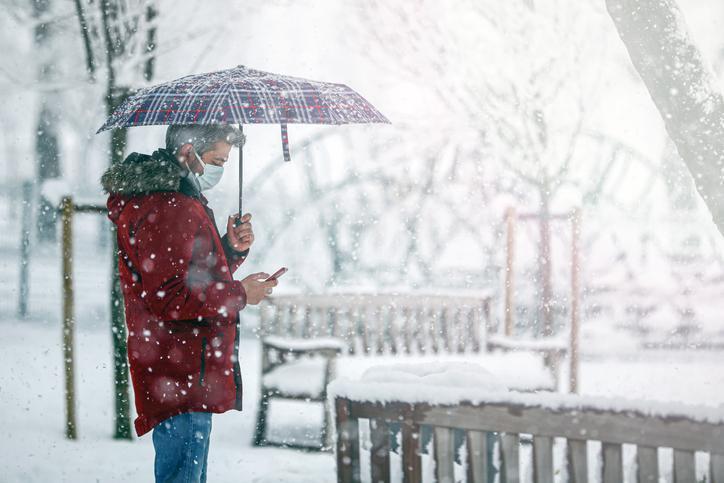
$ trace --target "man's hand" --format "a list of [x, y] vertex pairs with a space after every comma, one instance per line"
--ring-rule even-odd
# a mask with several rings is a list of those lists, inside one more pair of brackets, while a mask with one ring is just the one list
[[250, 248], [254, 240], [254, 236], [251, 224], [251, 214], [249, 213], [244, 214], [239, 225], [235, 226], [236, 222], [239, 218], [239, 214], [237, 214], [230, 216], [227, 223], [227, 239], [230, 247], [235, 251], [242, 252]]
[[272, 288], [278, 284], [278, 280], [274, 279], [267, 282], [263, 281], [270, 276], [268, 273], [260, 272], [245, 277], [241, 282], [246, 294], [246, 303], [250, 305], [256, 305], [267, 296], [272, 294]]

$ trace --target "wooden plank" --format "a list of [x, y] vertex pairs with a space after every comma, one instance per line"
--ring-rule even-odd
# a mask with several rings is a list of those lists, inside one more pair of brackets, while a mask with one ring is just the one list
[[265, 336], [270, 335], [269, 318], [269, 314], [270, 306], [268, 302], [264, 301], [259, 304], [260, 320], [258, 333], [262, 338]]
[[292, 304], [287, 307], [287, 325], [286, 332], [288, 336], [294, 337], [298, 337], [302, 334], [299, 333], [299, 326], [297, 322], [297, 304]]
[[315, 324], [312, 323], [311, 313], [311, 309], [309, 306], [305, 306], [303, 310], [302, 329], [301, 334], [303, 338], [309, 338], [319, 336], [319, 332], [320, 328], [318, 322]]
[[512, 433], [501, 433], [500, 437], [501, 457], [501, 481], [507, 483], [517, 483], [520, 481], [519, 448], [519, 438], [518, 434]]
[[283, 331], [282, 331], [281, 327], [282, 307], [278, 305], [274, 305], [273, 308], [274, 312], [271, 326], [269, 335], [283, 335]]
[[348, 347], [347, 352], [351, 355], [355, 355], [357, 351], [357, 345], [360, 339], [359, 308], [352, 308], [348, 313], [349, 320], [347, 343]]
[[420, 452], [420, 426], [409, 420], [405, 420], [401, 426], [402, 444], [403, 483], [418, 483], [422, 481], [422, 468]]
[[602, 450], [603, 475], [602, 482], [605, 483], [621, 483], [623, 479], [622, 449], [621, 444], [611, 443], [602, 443]]
[[470, 329], [467, 318], [465, 316], [467, 310], [459, 307], [455, 309], [454, 316], [454, 322], [457, 350], [458, 353], [465, 353], [467, 348], [468, 342], [471, 336]]
[[720, 454], [712, 453], [710, 459], [710, 479], [711, 483], [724, 483], [724, 454]]
[[487, 459], [487, 442], [486, 433], [481, 431], [466, 431], [467, 467], [467, 480], [471, 483], [487, 483], [488, 462]]
[[533, 454], [534, 476], [534, 483], [553, 483], [553, 463], [552, 438], [543, 436], [533, 436]]
[[472, 308], [468, 314], [469, 329], [471, 340], [471, 348], [474, 353], [479, 353], [482, 345], [481, 342], [481, 332], [480, 328], [482, 324], [483, 317], [481, 308]]
[[441, 309], [439, 317], [438, 332], [440, 341], [440, 345], [444, 350], [445, 353], [449, 353], [452, 352], [450, 319], [449, 312], [449, 307], [446, 306]]
[[569, 479], [570, 483], [586, 483], [588, 479], [587, 450], [587, 441], [583, 440], [569, 439], [567, 442], [567, 463]]
[[453, 429], [445, 427], [434, 427], [434, 449], [435, 475], [437, 483], [454, 483], [454, 464]]
[[428, 323], [430, 349], [436, 354], [439, 352], [439, 314], [437, 309], [431, 306], [428, 310], [429, 317], [424, 321]]
[[667, 418], [653, 418], [633, 412], [620, 413], [593, 408], [577, 407], [575, 419], [571, 415], [571, 410], [559, 409], [555, 410], [522, 404], [490, 401], [483, 406], [461, 405], [454, 408], [443, 406], [427, 408], [421, 415], [420, 424], [447, 426], [470, 430], [496, 431], [522, 433], [534, 433], [541, 436], [562, 437], [575, 439], [584, 434], [591, 439], [610, 442], [662, 447], [672, 447], [684, 450], [714, 452], [724, 455], [724, 424], [703, 423], [678, 416]]
[[388, 326], [387, 338], [386, 336], [389, 345], [390, 353], [395, 356], [401, 348], [398, 348], [398, 344], [400, 344], [398, 326], [396, 319], [396, 314], [397, 312], [395, 306], [390, 306], [389, 311], [387, 317], [387, 328]]
[[378, 419], [370, 419], [370, 430], [371, 446], [370, 453], [371, 475], [371, 481], [375, 483], [390, 483], [390, 433], [388, 425], [384, 420]]
[[639, 483], [658, 483], [659, 479], [658, 464], [658, 453], [657, 448], [645, 446], [637, 446], [637, 478]]
[[406, 306], [402, 310], [403, 323], [403, 327], [404, 349], [405, 354], [411, 354], [413, 336], [411, 318], [411, 311], [410, 307]]
[[696, 483], [696, 477], [694, 452], [690, 451], [674, 450], [674, 483]]
[[429, 310], [427, 307], [421, 306], [416, 309], [414, 329], [416, 335], [418, 350], [420, 354], [426, 354], [428, 351], [428, 345], [426, 341], [427, 335], [427, 323], [428, 317], [427, 317]]
[[358, 420], [351, 417], [349, 400], [342, 398], [336, 398], [335, 403], [335, 410], [336, 426], [338, 434], [336, 449], [337, 479], [338, 483], [357, 483], [361, 482], [361, 478], [359, 448], [359, 437]]
[[385, 334], [385, 321], [384, 312], [381, 306], [377, 305], [374, 309], [374, 323], [376, 342], [376, 353], [379, 355], [383, 355], [385, 352], [385, 345], [386, 341]]

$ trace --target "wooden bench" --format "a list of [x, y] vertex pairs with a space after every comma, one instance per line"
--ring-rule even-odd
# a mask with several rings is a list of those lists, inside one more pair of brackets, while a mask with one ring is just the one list
[[[487, 334], [491, 329], [491, 298], [485, 295], [476, 297], [418, 294], [334, 294], [330, 295], [290, 295], [270, 297], [260, 304], [260, 335], [262, 343], [262, 371], [260, 397], [254, 444], [260, 446], [276, 444], [266, 438], [268, 408], [272, 399], [292, 399], [325, 402], [324, 387], [334, 375], [335, 359], [340, 355], [361, 357], [451, 354], [476, 354], [494, 350], [514, 350], [513, 346], [487, 343]], [[314, 379], [314, 371], [322, 378], [309, 384], [309, 391], [301, 391], [294, 378], [289, 378], [292, 387], [285, 387], [282, 375], [284, 371], [301, 374], [306, 372], [308, 378]], [[539, 344], [532, 352], [540, 353], [545, 358], [558, 360], [561, 356], [560, 346], [547, 348]], [[324, 425], [321, 444], [310, 449], [331, 449], [331, 442], [324, 437], [330, 433]], [[558, 383], [558, 363], [551, 377], [553, 384], [535, 389], [555, 390]], [[298, 443], [282, 443], [283, 446], [301, 447]]]
[[[527, 468], [535, 483], [552, 483], [556, 474], [556, 481], [620, 483], [624, 481], [625, 461], [635, 453], [635, 464], [631, 471], [637, 482], [659, 482], [659, 465], [669, 469], [676, 483], [694, 483], [700, 481], [719, 483], [724, 481], [724, 416], [717, 408], [659, 404], [642, 401], [616, 401], [581, 397], [576, 395], [507, 393], [491, 394], [489, 400], [473, 404], [465, 401], [450, 405], [437, 405], [421, 402], [404, 402], [396, 399], [394, 392], [388, 394], [389, 402], [383, 403], [344, 396], [348, 389], [333, 382], [330, 390], [335, 402], [337, 481], [343, 483], [362, 481], [362, 461], [369, 461], [369, 473], [373, 482], [390, 482], [393, 475], [401, 474], [403, 483], [423, 482], [423, 457], [434, 459], [434, 481], [448, 483], [455, 481], [490, 483], [497, 472], [501, 483], [521, 481]], [[465, 463], [456, 470], [454, 437], [456, 432], [463, 432]], [[392, 453], [390, 427], [401, 423], [401, 454]], [[432, 428], [432, 454], [425, 454], [420, 431], [426, 427]], [[563, 463], [555, 464], [554, 454], [563, 454]], [[369, 447], [369, 456], [361, 460], [360, 452]], [[367, 388], [363, 386], [350, 391], [358, 394]], [[589, 467], [589, 462], [600, 462], [600, 466]], [[392, 458], [400, 467], [391, 467]], [[697, 479], [702, 474], [705, 480]]]

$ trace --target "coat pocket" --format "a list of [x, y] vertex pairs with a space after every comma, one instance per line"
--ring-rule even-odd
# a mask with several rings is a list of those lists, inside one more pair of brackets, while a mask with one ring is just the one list
[[199, 385], [204, 387], [204, 381], [206, 360], [207, 338], [202, 336], [201, 347], [201, 362], [200, 366]]

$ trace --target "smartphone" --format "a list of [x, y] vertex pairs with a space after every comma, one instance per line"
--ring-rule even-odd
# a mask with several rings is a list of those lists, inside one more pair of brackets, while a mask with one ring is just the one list
[[265, 282], [277, 279], [289, 270], [285, 267], [282, 267], [268, 278], [264, 280]]

